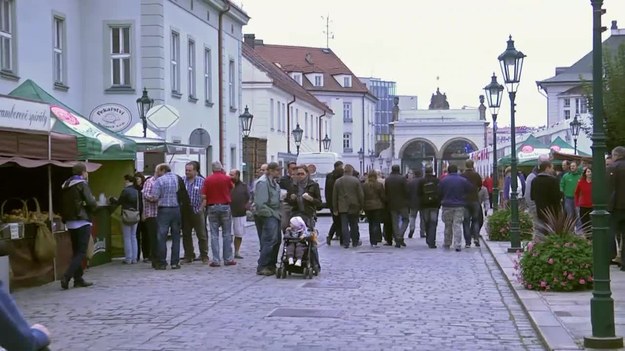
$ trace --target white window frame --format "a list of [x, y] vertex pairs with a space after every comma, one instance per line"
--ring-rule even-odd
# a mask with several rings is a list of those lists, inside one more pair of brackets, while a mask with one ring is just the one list
[[[132, 81], [132, 34], [131, 25], [128, 24], [124, 25], [110, 25], [110, 37], [111, 41], [110, 46], [110, 53], [111, 85], [113, 87], [132, 87]], [[118, 30], [119, 52], [114, 52], [114, 41], [115, 30]], [[119, 77], [115, 77], [115, 72], [114, 67], [116, 61], [119, 61]], [[124, 43], [124, 31], [128, 30], [128, 43]], [[126, 81], [125, 73], [127, 67], [128, 69], [129, 73]], [[115, 83], [117, 78], [118, 83]]]
[[212, 98], [212, 52], [210, 48], [205, 48], [204, 51], [204, 94], [206, 104], [212, 104], [213, 99]]
[[564, 98], [563, 105], [565, 107], [570, 107], [570, 98]]
[[229, 61], [228, 68], [228, 81], [229, 97], [229, 101], [230, 109], [233, 110], [236, 108], [236, 103], [235, 80], [235, 63], [234, 59], [230, 59]]
[[347, 133], [343, 133], [343, 149], [344, 151], [350, 149], [352, 149], [352, 133], [346, 132]]
[[302, 73], [292, 73], [292, 78], [300, 85], [302, 85]]
[[67, 84], [66, 67], [66, 29], [65, 18], [55, 14], [53, 17], [53, 83], [58, 86], [63, 86]]
[[352, 103], [350, 102], [343, 102], [343, 118], [344, 122], [353, 122], [352, 107]]
[[275, 117], [274, 112], [275, 114], [274, 105], [274, 100], [272, 97], [270, 100], [270, 111], [269, 116], [270, 126], [270, 130], [273, 131], [275, 130]]
[[322, 87], [323, 85], [323, 75], [322, 75], [316, 74], [318, 75], [315, 75], [313, 79], [314, 79], [314, 86], [317, 87]]
[[563, 115], [565, 120], [567, 120], [571, 118], [571, 111], [569, 109], [565, 109]]
[[171, 35], [170, 46], [171, 44], [170, 53], [171, 81], [171, 87], [172, 93], [180, 94], [180, 34], [176, 31], [171, 30]]
[[187, 50], [188, 58], [187, 72], [188, 86], [188, 95], [191, 100], [197, 100], [196, 93], [196, 59], [195, 42], [192, 38], [188, 38], [188, 46]]
[[[15, 62], [16, 62], [15, 58], [14, 23], [14, 0], [0, 0], [0, 71], [14, 74], [16, 71]], [[8, 18], [8, 24], [3, 20]], [[9, 49], [7, 54], [4, 49]]]
[[352, 77], [350, 76], [345, 76], [343, 79], [343, 85], [345, 88], [349, 88], [352, 87]]

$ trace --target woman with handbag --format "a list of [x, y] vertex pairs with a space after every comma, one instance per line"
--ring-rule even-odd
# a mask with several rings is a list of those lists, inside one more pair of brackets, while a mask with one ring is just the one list
[[125, 257], [123, 263], [126, 264], [133, 264], [137, 262], [138, 243], [136, 235], [138, 223], [140, 222], [139, 199], [139, 193], [135, 186], [135, 178], [131, 175], [124, 175], [125, 185], [118, 199], [113, 198], [109, 199], [114, 211], [117, 206], [121, 206], [121, 214], [122, 230], [124, 246], [124, 251]]

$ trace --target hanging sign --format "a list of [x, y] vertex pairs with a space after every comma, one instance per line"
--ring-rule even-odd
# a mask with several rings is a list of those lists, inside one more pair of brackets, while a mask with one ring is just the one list
[[85, 118], [76, 115], [58, 106], [52, 106], [50, 109], [60, 122], [77, 133], [87, 137], [99, 140], [101, 144], [101, 151], [104, 151], [114, 145], [118, 145], [122, 150], [125, 146], [123, 141], [104, 132], [98, 127]]
[[0, 96], [0, 128], [35, 131], [42, 131], [49, 132], [51, 124], [49, 106], [46, 104], [8, 97], [4, 96]]
[[114, 132], [119, 132], [127, 128], [132, 123], [132, 116], [129, 110], [123, 105], [112, 103], [99, 105], [90, 112], [89, 120]]

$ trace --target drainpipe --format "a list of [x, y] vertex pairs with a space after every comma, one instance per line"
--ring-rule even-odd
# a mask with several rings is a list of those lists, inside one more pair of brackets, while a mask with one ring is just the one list
[[297, 96], [293, 95], [293, 100], [287, 104], [287, 153], [289, 154], [291, 153], [290, 148], [290, 138], [291, 130], [290, 132], [291, 127], [290, 125], [291, 117], [290, 110], [291, 112], [290, 106], [296, 101], [296, 97]]
[[327, 115], [325, 111], [323, 114], [319, 116], [319, 123], [318, 134], [319, 148], [319, 152], [322, 152], [322, 118]]
[[[362, 97], [362, 142], [361, 146], [364, 153], [365, 151], [365, 100], [366, 92]], [[364, 160], [363, 163], [364, 165]]]
[[218, 63], [219, 67], [218, 71], [219, 89], [219, 106], [218, 110], [219, 136], [219, 161], [224, 162], [225, 145], [224, 126], [224, 111], [223, 76], [224, 76], [223, 67], [223, 15], [231, 10], [230, 2], [226, 0], [227, 5], [225, 9], [219, 12], [218, 42]]

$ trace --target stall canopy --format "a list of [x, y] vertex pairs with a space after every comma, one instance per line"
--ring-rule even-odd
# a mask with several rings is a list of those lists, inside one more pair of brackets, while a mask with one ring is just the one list
[[[37, 159], [70, 160], [74, 161], [78, 159], [77, 144], [76, 136], [56, 133], [52, 132], [49, 136], [44, 134], [28, 133], [8, 131], [4, 131], [0, 140], [0, 156], [5, 156], [9, 157], [16, 156]], [[50, 139], [50, 155], [48, 155], [48, 136]]]
[[[557, 137], [556, 139], [551, 142], [550, 148], [552, 151], [557, 152], [561, 154], [566, 154], [575, 155], [575, 150], [573, 146], [572, 146], [560, 137]], [[582, 152], [578, 150], [577, 155], [587, 157], [591, 155]]]
[[136, 156], [136, 145], [134, 141], [119, 135], [105, 128], [92, 123], [77, 112], [62, 103], [29, 79], [12, 91], [8, 96], [23, 98], [46, 103], [50, 105], [52, 124], [52, 132], [75, 136], [77, 140], [78, 152], [78, 159], [85, 160], [134, 160]]
[[[0, 157], [0, 167], [7, 165], [14, 164], [18, 165], [25, 168], [36, 168], [47, 165], [52, 165], [65, 168], [70, 168], [80, 161], [62, 161], [54, 160], [32, 159], [25, 158], [19, 157]], [[88, 162], [85, 162], [86, 167], [88, 172], [93, 172], [97, 170], [101, 167], [101, 164]]]
[[[549, 147], [541, 142], [535, 136], [531, 135], [517, 148], [517, 157], [519, 166], [535, 166], [539, 156], [544, 155], [549, 155], [551, 151]], [[511, 156], [505, 156], [498, 161], [498, 165], [505, 166], [510, 165], [511, 161]]]

